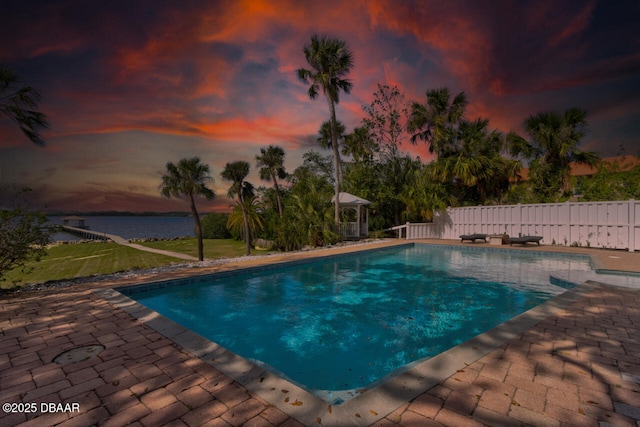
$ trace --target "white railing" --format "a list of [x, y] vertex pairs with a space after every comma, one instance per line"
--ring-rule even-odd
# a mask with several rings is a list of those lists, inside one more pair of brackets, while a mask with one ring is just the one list
[[397, 232], [399, 238], [412, 239], [437, 238], [444, 238], [443, 235], [444, 228], [442, 224], [434, 223], [408, 223], [390, 228], [390, 229]]
[[636, 250], [640, 250], [640, 201], [634, 199], [626, 201], [598, 202], [578, 202], [520, 205], [487, 206], [452, 208], [435, 216], [433, 223], [413, 224], [409, 223], [392, 228], [408, 239], [429, 238], [458, 239], [460, 235], [477, 233], [494, 234], [506, 233], [510, 236], [531, 235], [543, 237], [543, 243], [567, 246], [577, 246]]

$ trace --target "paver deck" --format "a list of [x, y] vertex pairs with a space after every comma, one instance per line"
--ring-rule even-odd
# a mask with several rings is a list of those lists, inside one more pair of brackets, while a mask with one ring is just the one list
[[[91, 284], [64, 289], [3, 296], [0, 301], [0, 403], [16, 404], [0, 411], [0, 425], [122, 426], [126, 425], [221, 426], [298, 426], [303, 424], [286, 412], [249, 390], [145, 323], [101, 297], [94, 288], [126, 284], [122, 282]], [[522, 425], [547, 426], [639, 426], [640, 419], [640, 290], [593, 284], [584, 293], [571, 303], [477, 360], [462, 362], [454, 374], [400, 406], [387, 410], [384, 402], [342, 422], [316, 418], [306, 424], [311, 425], [439, 426]], [[596, 253], [606, 268], [640, 271], [640, 254], [583, 249], [577, 252]], [[105, 349], [96, 356], [76, 363], [58, 364], [52, 360], [62, 352], [86, 345], [102, 345]], [[57, 411], [50, 404], [79, 404], [79, 412]], [[304, 412], [304, 403], [292, 399], [288, 404]], [[35, 404], [35, 413], [25, 413], [25, 404]], [[289, 390], [277, 390], [284, 403]], [[246, 263], [218, 268], [236, 268]], [[372, 424], [364, 421], [372, 417], [376, 419]], [[136, 279], [147, 282], [155, 277]]]

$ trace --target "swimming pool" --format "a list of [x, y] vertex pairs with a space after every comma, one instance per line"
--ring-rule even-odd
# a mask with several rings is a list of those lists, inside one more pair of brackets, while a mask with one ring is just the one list
[[329, 402], [337, 404], [379, 383], [385, 376], [406, 368], [416, 361], [430, 358], [475, 336], [565, 291], [549, 282], [551, 272], [574, 270], [590, 270], [588, 257], [546, 253], [410, 244], [404, 246], [257, 269], [130, 288], [121, 291], [148, 307], [232, 351], [286, 377]]

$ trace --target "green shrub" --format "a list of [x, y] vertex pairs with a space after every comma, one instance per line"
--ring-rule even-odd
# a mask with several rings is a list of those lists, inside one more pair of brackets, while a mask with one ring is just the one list
[[384, 230], [374, 230], [369, 233], [369, 237], [373, 239], [380, 239], [385, 238], [392, 237], [392, 233], [388, 231]]

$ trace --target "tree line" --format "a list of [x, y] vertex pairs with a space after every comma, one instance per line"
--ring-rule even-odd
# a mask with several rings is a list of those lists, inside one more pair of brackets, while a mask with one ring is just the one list
[[[555, 202], [568, 199], [577, 183], [587, 198], [607, 199], [640, 197], [639, 179], [640, 167], [625, 172], [619, 165], [602, 165], [596, 153], [579, 149], [587, 128], [587, 111], [576, 107], [532, 115], [522, 122], [526, 135], [489, 128], [489, 118], [469, 118], [467, 114], [468, 100], [464, 92], [454, 94], [446, 87], [427, 90], [422, 101], [408, 101], [398, 87], [380, 83], [371, 103], [362, 107], [366, 117], [349, 133], [335, 115], [341, 93], [350, 93], [354, 83], [346, 77], [354, 65], [354, 57], [344, 40], [314, 35], [302, 51], [309, 67], [296, 70], [296, 77], [307, 85], [311, 100], [323, 95], [329, 108], [328, 120], [320, 126], [317, 139], [320, 150], [330, 150], [330, 154], [312, 150], [304, 154], [302, 165], [289, 174], [284, 167], [285, 150], [275, 145], [261, 148], [255, 159], [261, 179], [272, 183], [271, 187], [256, 187], [246, 179], [252, 166], [243, 160], [227, 163], [220, 176], [230, 184], [227, 196], [236, 202], [231, 214], [210, 214], [204, 218], [207, 235], [215, 238], [228, 232], [245, 240], [247, 255], [255, 238], [266, 239], [281, 251], [330, 244], [340, 240], [338, 224], [347, 217], [340, 209], [339, 193], [346, 191], [370, 200], [370, 229], [383, 230], [406, 221], [431, 221], [435, 212], [454, 206], [486, 204]], [[27, 138], [37, 145], [45, 145], [39, 131], [48, 127], [47, 117], [36, 110], [41, 97], [38, 91], [20, 82], [12, 71], [0, 66], [0, 114], [16, 122]], [[214, 198], [216, 194], [206, 186], [212, 179], [209, 166], [194, 157], [167, 163], [161, 186], [161, 195], [168, 197], [186, 197], [189, 201], [198, 240], [199, 258], [203, 259], [202, 227], [195, 201], [195, 197]], [[5, 248], [21, 248], [10, 264], [22, 263], [37, 251], [30, 251], [44, 241], [46, 233], [40, 216], [31, 216], [25, 211], [3, 209], [2, 217], [3, 236], [13, 235], [23, 245], [0, 241]], [[576, 183], [570, 172], [572, 162], [600, 168], [594, 179]], [[434, 160], [426, 163], [403, 152], [402, 145], [425, 143]], [[529, 166], [528, 179], [523, 181], [520, 174], [525, 163]], [[20, 229], [26, 238], [18, 236]]]
[[[488, 118], [469, 118], [467, 114], [468, 100], [464, 92], [454, 94], [446, 87], [426, 90], [424, 101], [408, 101], [398, 87], [379, 83], [371, 104], [362, 106], [365, 116], [361, 124], [349, 133], [335, 115], [341, 92], [349, 94], [354, 84], [346, 78], [354, 63], [353, 54], [343, 40], [314, 35], [302, 50], [309, 67], [296, 70], [297, 79], [309, 85], [308, 94], [312, 100], [323, 94], [329, 108], [328, 120], [320, 125], [317, 141], [321, 150], [330, 150], [328, 155], [314, 149], [303, 155], [304, 163], [289, 174], [284, 169], [284, 149], [274, 145], [262, 148], [256, 157], [261, 179], [272, 183], [272, 187], [255, 187], [246, 181], [250, 166], [246, 161], [228, 163], [220, 176], [232, 183], [228, 195], [237, 199], [234, 209], [227, 219], [224, 214], [211, 214], [205, 218], [207, 229], [217, 236], [226, 232], [219, 224], [226, 219], [226, 228], [246, 242], [246, 254], [250, 253], [251, 239], [258, 237], [271, 241], [276, 248], [283, 250], [297, 249], [305, 245], [317, 246], [339, 242], [338, 224], [346, 218], [338, 203], [339, 191], [346, 191], [370, 200], [370, 226], [375, 230], [382, 230], [406, 221], [431, 221], [435, 212], [454, 206], [511, 203], [533, 203], [562, 201], [571, 197], [575, 183], [570, 171], [572, 162], [597, 167], [600, 160], [596, 153], [579, 149], [587, 128], [587, 111], [577, 107], [534, 114], [523, 121], [526, 136], [490, 128]], [[426, 163], [403, 152], [402, 145], [425, 143], [434, 160]], [[525, 163], [529, 165], [528, 180], [522, 181], [520, 173]]]

